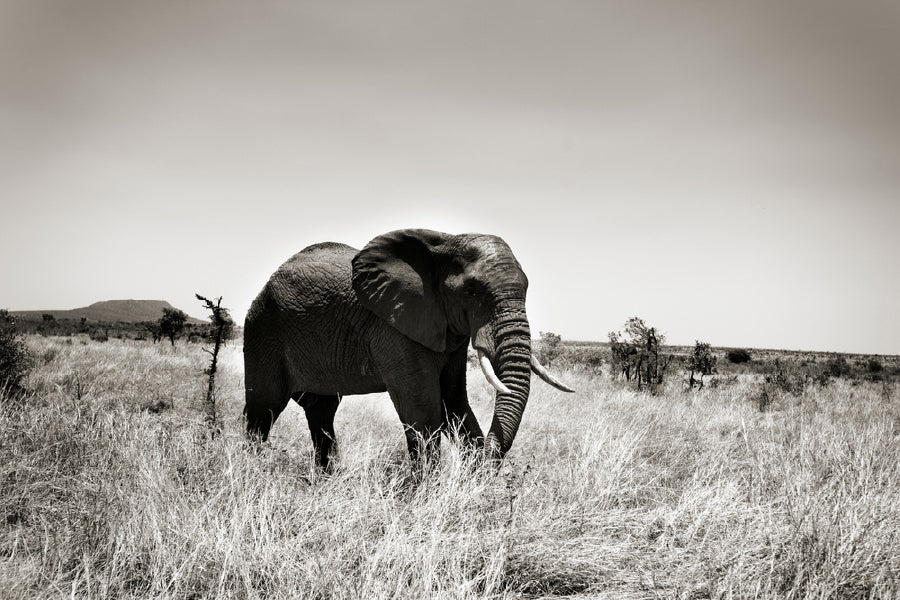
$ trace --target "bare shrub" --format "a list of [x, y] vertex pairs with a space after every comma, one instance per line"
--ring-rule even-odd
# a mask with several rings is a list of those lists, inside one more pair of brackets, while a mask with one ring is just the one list
[[234, 323], [227, 308], [221, 306], [221, 295], [215, 301], [195, 293], [196, 298], [201, 301], [210, 313], [212, 328], [211, 340], [214, 345], [212, 350], [204, 349], [211, 357], [209, 367], [204, 371], [208, 376], [208, 386], [204, 406], [207, 422], [214, 431], [219, 431], [219, 426], [215, 398], [216, 394], [215, 379], [218, 367], [218, 361], [220, 349], [233, 335]]

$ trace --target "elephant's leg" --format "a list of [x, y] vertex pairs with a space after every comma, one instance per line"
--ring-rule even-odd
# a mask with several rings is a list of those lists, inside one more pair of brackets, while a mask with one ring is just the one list
[[293, 397], [304, 409], [311, 435], [315, 454], [316, 464], [326, 472], [330, 472], [330, 456], [335, 444], [334, 418], [341, 398], [336, 394], [322, 395], [324, 394], [302, 393]]
[[281, 404], [274, 403], [262, 405], [248, 403], [245, 407], [245, 412], [247, 420], [247, 432], [250, 437], [261, 441], [266, 441], [272, 425], [288, 403], [286, 398]]
[[444, 421], [444, 426], [447, 432], [458, 431], [460, 438], [467, 444], [474, 447], [480, 447], [483, 445], [484, 435], [476, 418], [469, 405], [467, 400], [463, 399], [462, 401], [453, 406], [447, 403]]
[[290, 391], [285, 385], [286, 379], [280, 368], [259, 360], [260, 352], [249, 355], [245, 352], [245, 404], [244, 413], [246, 417], [246, 429], [251, 440], [266, 441], [271, 427], [288, 403]]
[[244, 411], [247, 421], [247, 432], [251, 439], [266, 441], [272, 425], [287, 405], [289, 398], [286, 392], [274, 389], [266, 389], [262, 385], [247, 389], [247, 397]]
[[446, 361], [443, 355], [428, 349], [412, 341], [398, 332], [385, 330], [385, 335], [375, 338], [369, 351], [375, 371], [380, 374], [405, 431], [409, 453], [414, 464], [419, 464], [425, 459], [439, 453], [440, 433], [442, 422], [442, 405], [439, 381], [441, 369]]
[[443, 412], [436, 375], [433, 381], [422, 381], [411, 387], [397, 388], [389, 388], [390, 395], [401, 422], [404, 426], [409, 454], [414, 464], [421, 463], [423, 459], [433, 462], [439, 455], [440, 445], [440, 435]]
[[441, 372], [440, 381], [441, 395], [443, 403], [443, 425], [449, 431], [458, 431], [461, 439], [471, 446], [479, 446], [483, 444], [483, 433], [467, 399], [466, 382], [466, 371], [467, 345], [464, 345], [450, 356], [448, 363]]

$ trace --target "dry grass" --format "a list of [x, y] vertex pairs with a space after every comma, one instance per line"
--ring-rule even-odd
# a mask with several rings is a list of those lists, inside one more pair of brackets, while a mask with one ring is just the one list
[[[211, 437], [201, 418], [206, 356], [195, 346], [171, 347], [113, 340], [104, 344], [32, 338], [39, 365], [27, 381], [34, 393], [21, 399], [3, 397], [0, 420], [0, 598], [498, 598], [567, 596], [601, 598], [888, 598], [900, 595], [900, 403], [892, 388], [842, 381], [774, 399], [765, 413], [757, 409], [758, 384], [744, 375], [735, 383], [690, 394], [673, 385], [658, 396], [638, 394], [606, 379], [570, 373], [565, 377], [580, 393], [566, 396], [537, 381], [513, 452], [498, 472], [476, 465], [452, 443], [445, 443], [441, 466], [417, 486], [410, 476], [400, 426], [385, 396], [346, 398], [336, 423], [342, 451], [335, 475], [327, 479], [313, 472], [311, 446], [301, 411], [291, 407], [274, 428], [271, 444], [258, 454], [248, 450], [241, 434], [242, 379], [239, 348], [227, 347], [220, 376], [219, 410], [224, 422], [224, 435]], [[481, 378], [473, 375], [469, 391], [483, 424], [491, 410], [491, 396]]]

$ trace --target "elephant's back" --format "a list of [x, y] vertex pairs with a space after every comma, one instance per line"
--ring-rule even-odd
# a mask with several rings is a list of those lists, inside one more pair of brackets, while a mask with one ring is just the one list
[[248, 321], [252, 321], [254, 317], [270, 316], [286, 310], [292, 317], [316, 308], [330, 305], [333, 309], [335, 305], [351, 301], [353, 294], [351, 283], [352, 259], [358, 251], [348, 245], [334, 242], [325, 242], [309, 246], [292, 256], [275, 271], [255, 301], [248, 314]]
[[307, 247], [293, 256], [276, 270], [251, 306], [245, 322], [245, 363], [273, 361], [281, 365], [278, 370], [288, 378], [291, 391], [359, 393], [382, 391], [383, 385], [369, 369], [356, 367], [367, 364], [367, 347], [363, 340], [377, 318], [360, 304], [351, 284], [352, 259], [358, 251], [344, 244], [324, 243]]
[[343, 256], [349, 253], [351, 257], [356, 254], [358, 250], [346, 244], [335, 242], [322, 242], [308, 246], [295, 255], [291, 260], [301, 255], [320, 254], [324, 256], [328, 256], [332, 254], [339, 256]]
[[[294, 255], [278, 268], [269, 281], [270, 286], [276, 288], [275, 293], [287, 296], [296, 289], [320, 288], [323, 293], [348, 293], [352, 290], [350, 282], [353, 258], [359, 251], [345, 244], [333, 242], [324, 242], [309, 246]], [[282, 285], [288, 285], [288, 290], [277, 290]]]

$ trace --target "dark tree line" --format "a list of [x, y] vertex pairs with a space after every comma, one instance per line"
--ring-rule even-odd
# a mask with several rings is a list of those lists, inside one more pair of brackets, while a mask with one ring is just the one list
[[156, 343], [166, 339], [172, 344], [183, 338], [190, 342], [199, 342], [211, 340], [214, 333], [213, 324], [189, 322], [189, 317], [181, 310], [165, 309], [167, 311], [158, 321], [125, 322], [89, 321], [85, 318], [76, 319], [56, 318], [49, 314], [42, 315], [41, 320], [16, 318], [18, 332], [25, 334], [34, 334], [48, 336], [69, 336], [84, 335], [95, 341], [104, 342], [111, 338], [138, 340], [151, 340]]

